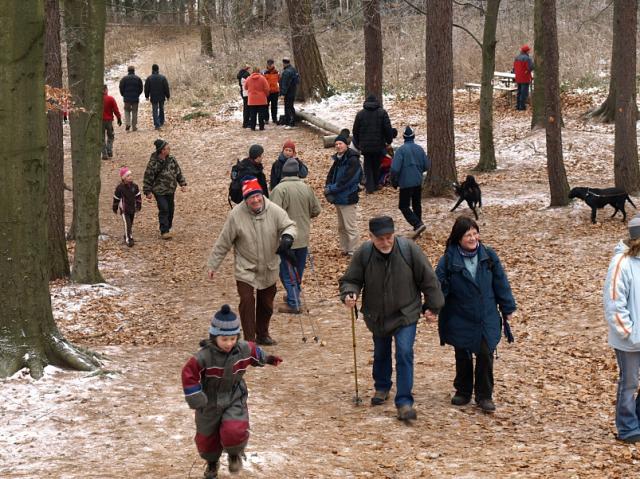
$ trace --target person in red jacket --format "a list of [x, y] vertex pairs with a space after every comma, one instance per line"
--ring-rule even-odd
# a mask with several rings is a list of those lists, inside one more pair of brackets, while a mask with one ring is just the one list
[[529, 92], [529, 86], [532, 80], [532, 73], [534, 69], [534, 64], [529, 55], [530, 47], [526, 44], [521, 47], [519, 55], [515, 58], [514, 62], [513, 71], [515, 75], [515, 81], [517, 84], [517, 97], [516, 110], [526, 110], [526, 104]]
[[[271, 116], [273, 123], [277, 124], [277, 117], [279, 94], [279, 85], [280, 75], [278, 71], [275, 67], [275, 63], [273, 59], [269, 59], [267, 62], [267, 68], [262, 72], [269, 85], [268, 105], [270, 106]], [[266, 118], [266, 123], [268, 123], [269, 117], [269, 110], [268, 108]]]
[[108, 90], [107, 85], [103, 85], [103, 114], [102, 118], [103, 122], [103, 141], [102, 160], [111, 159], [113, 156], [113, 143], [115, 136], [113, 126], [114, 114], [117, 118], [118, 127], [122, 125], [121, 115], [117, 105], [116, 101], [112, 96], [108, 95]]
[[267, 113], [267, 99], [269, 95], [269, 84], [265, 78], [260, 72], [259, 68], [254, 67], [253, 72], [247, 79], [243, 88], [247, 91], [248, 97], [248, 103], [250, 110], [250, 128], [255, 131], [256, 127], [256, 117], [258, 117], [260, 130], [264, 130], [265, 120]]

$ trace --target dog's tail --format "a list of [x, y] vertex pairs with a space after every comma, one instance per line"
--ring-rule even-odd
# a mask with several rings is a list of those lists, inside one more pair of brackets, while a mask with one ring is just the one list
[[636, 210], [637, 208], [635, 204], [634, 204], [628, 194], [626, 195], [626, 199]]

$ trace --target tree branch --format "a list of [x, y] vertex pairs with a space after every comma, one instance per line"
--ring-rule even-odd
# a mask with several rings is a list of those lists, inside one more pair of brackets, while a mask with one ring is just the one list
[[453, 3], [459, 6], [463, 7], [468, 6], [476, 9], [483, 15], [485, 14], [485, 10], [482, 7], [472, 3], [467, 2], [465, 3], [454, 0], [453, 1]]
[[595, 16], [584, 21], [579, 25], [576, 31], [579, 32], [582, 28], [582, 27], [588, 23], [595, 22], [609, 7], [613, 4], [614, 0], [610, 0], [608, 4], [598, 12]]

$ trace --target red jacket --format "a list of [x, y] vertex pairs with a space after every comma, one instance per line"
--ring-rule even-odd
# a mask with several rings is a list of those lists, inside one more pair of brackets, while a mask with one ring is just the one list
[[522, 52], [514, 59], [514, 65], [513, 69], [515, 74], [515, 83], [531, 83], [532, 77], [531, 73], [534, 68], [533, 60], [529, 56], [528, 54]]
[[280, 76], [278, 71], [274, 67], [264, 70], [263, 74], [269, 85], [269, 89], [270, 93], [279, 93], [279, 82]]
[[114, 115], [119, 119], [122, 118], [115, 99], [111, 96], [107, 94], [103, 94], [103, 118], [102, 116], [103, 121], [113, 121]]
[[248, 105], [250, 106], [267, 105], [267, 98], [269, 94], [269, 84], [263, 75], [257, 72], [251, 74], [246, 80], [244, 88], [248, 93]]

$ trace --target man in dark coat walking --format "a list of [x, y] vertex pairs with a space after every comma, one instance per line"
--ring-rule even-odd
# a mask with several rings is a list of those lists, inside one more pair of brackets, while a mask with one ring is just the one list
[[280, 96], [284, 97], [284, 124], [288, 127], [295, 127], [295, 115], [294, 102], [297, 90], [297, 86], [299, 82], [299, 75], [297, 71], [290, 62], [290, 59], [286, 58], [282, 59], [283, 65], [283, 69], [280, 78], [279, 92]]
[[159, 66], [156, 64], [152, 64], [152, 74], [145, 80], [144, 89], [145, 98], [151, 101], [154, 126], [157, 131], [163, 126], [165, 121], [164, 110], [164, 101], [170, 99], [170, 91], [168, 82], [165, 76], [159, 73]]
[[383, 109], [374, 95], [369, 95], [363, 105], [363, 109], [357, 113], [352, 129], [353, 141], [354, 146], [363, 154], [364, 160], [364, 171], [366, 182], [365, 187], [367, 193], [373, 193], [377, 188], [381, 160], [384, 153], [385, 146], [389, 144], [393, 141], [393, 130], [388, 113]]
[[132, 130], [137, 132], [137, 119], [139, 102], [139, 98], [143, 91], [143, 83], [139, 76], [135, 75], [135, 66], [128, 66], [128, 74], [121, 79], [119, 85], [120, 94], [123, 98], [124, 106], [124, 112], [126, 131]]

